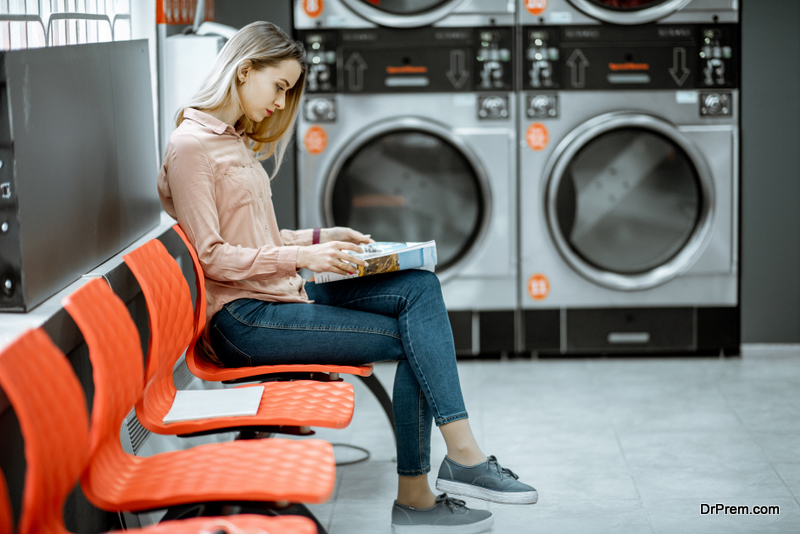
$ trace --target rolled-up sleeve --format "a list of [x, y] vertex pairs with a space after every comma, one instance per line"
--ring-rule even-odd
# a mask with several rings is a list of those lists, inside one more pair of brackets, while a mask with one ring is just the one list
[[279, 232], [280, 234], [284, 245], [308, 246], [312, 244], [313, 236], [313, 229], [297, 230], [296, 231], [284, 229]]
[[214, 165], [207, 156], [207, 151], [199, 138], [188, 135], [173, 135], [165, 159], [165, 173], [168, 178], [167, 187], [160, 183], [161, 197], [166, 211], [176, 218], [195, 248], [206, 276], [216, 281], [266, 280], [272, 278], [296, 274], [297, 247], [287, 247], [268, 244], [257, 247], [247, 247], [230, 243], [221, 236]]

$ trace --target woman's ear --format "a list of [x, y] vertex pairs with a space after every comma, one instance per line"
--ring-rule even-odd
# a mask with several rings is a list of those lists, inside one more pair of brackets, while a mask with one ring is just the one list
[[245, 83], [250, 72], [252, 67], [251, 61], [247, 60], [240, 65], [237, 71], [237, 83], [241, 84]]

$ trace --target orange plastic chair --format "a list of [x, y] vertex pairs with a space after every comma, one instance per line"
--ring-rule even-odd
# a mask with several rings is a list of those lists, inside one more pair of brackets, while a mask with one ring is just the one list
[[[67, 359], [40, 328], [26, 332], [0, 354], [0, 385], [6, 393], [18, 418], [25, 445], [26, 471], [23, 494], [23, 503], [18, 534], [55, 534], [68, 532], [63, 523], [63, 504], [89, 461], [89, 426], [84, 393]], [[203, 532], [216, 532], [222, 527], [254, 533], [317, 534], [317, 528], [310, 518], [289, 516], [276, 518], [250, 515], [211, 518], [194, 518], [186, 520], [165, 522], [154, 527], [128, 531], [152, 534], [199, 534]], [[0, 474], [0, 533], [12, 533], [12, 520], [3, 478]], [[53, 445], [53, 436], [57, 436], [57, 445]], [[118, 511], [115, 507], [105, 510]]]
[[[322, 503], [330, 497], [334, 485], [335, 469], [332, 445], [322, 440], [293, 441], [285, 439], [253, 440], [207, 444], [184, 450], [166, 452], [145, 458], [129, 455], [122, 448], [119, 438], [119, 430], [124, 420], [143, 392], [143, 366], [141, 357], [120, 357], [136, 353], [140, 342], [138, 333], [124, 305], [103, 280], [94, 279], [65, 299], [64, 305], [81, 330], [90, 349], [95, 390], [90, 447], [92, 462], [81, 478], [84, 494], [99, 508], [114, 510], [138, 511], [198, 502], [242, 500], [261, 502], [286, 501], [298, 503]], [[100, 349], [105, 357], [97, 357]]]
[[394, 420], [391, 399], [382, 384], [373, 374], [373, 364], [357, 366], [302, 364], [298, 365], [270, 365], [236, 368], [228, 368], [219, 366], [198, 354], [195, 347], [205, 328], [207, 306], [204, 273], [196, 251], [179, 224], [174, 224], [173, 229], [183, 241], [191, 257], [196, 286], [196, 296], [194, 310], [195, 333], [186, 354], [186, 364], [194, 375], [204, 380], [211, 381], [230, 382], [266, 380], [277, 374], [282, 374], [290, 377], [310, 374], [312, 378], [317, 374], [323, 374], [328, 380], [339, 380], [339, 374], [357, 375], [381, 403], [394, 432]]
[[[264, 387], [259, 411], [253, 416], [222, 417], [163, 424], [164, 416], [170, 411], [177, 393], [173, 378], [174, 366], [192, 339], [195, 331], [190, 291], [178, 264], [160, 241], [153, 239], [123, 257], [138, 281], [144, 294], [149, 314], [150, 332], [145, 389], [136, 406], [137, 416], [144, 427], [153, 432], [161, 434], [183, 435], [234, 430], [311, 434], [309, 427], [345, 428], [352, 419], [354, 408], [354, 391], [352, 385], [342, 382], [325, 383], [309, 380], [290, 382], [271, 382], [243, 387]], [[86, 288], [95, 296], [83, 298], [80, 289], [73, 298], [73, 302], [84, 301], [84, 306], [92, 307], [92, 299], [110, 298], [107, 292]], [[90, 357], [112, 357], [103, 346], [90, 347]], [[90, 327], [107, 328], [101, 320], [93, 323]], [[138, 356], [129, 356], [142, 358], [140, 348], [131, 346]]]

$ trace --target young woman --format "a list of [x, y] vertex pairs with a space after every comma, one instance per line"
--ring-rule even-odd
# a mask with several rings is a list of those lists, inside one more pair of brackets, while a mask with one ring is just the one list
[[342, 227], [298, 231], [278, 230], [272, 202], [269, 178], [258, 160], [273, 157], [278, 168], [290, 139], [305, 83], [304, 48], [271, 23], [255, 22], [240, 30], [221, 51], [205, 84], [177, 117], [177, 127], [170, 139], [157, 185], [164, 209], [179, 222], [196, 249], [206, 275], [209, 320], [203, 343], [205, 356], [227, 366], [300, 363], [357, 364], [388, 360], [398, 360], [393, 396], [399, 481], [398, 496], [391, 513], [394, 532], [422, 532], [433, 526], [436, 532], [481, 533], [493, 524], [489, 511], [467, 509], [462, 501], [433, 493], [429, 487], [431, 422], [435, 421], [447, 444], [447, 455], [439, 470], [436, 486], [438, 490], [504, 503], [533, 504], [538, 493], [492, 457], [485, 456], [473, 437], [459, 384], [453, 339], [437, 276], [429, 272], [413, 270], [320, 285], [304, 282], [297, 270], [346, 273], [364, 262], [348, 254], [370, 239], [358, 231]]

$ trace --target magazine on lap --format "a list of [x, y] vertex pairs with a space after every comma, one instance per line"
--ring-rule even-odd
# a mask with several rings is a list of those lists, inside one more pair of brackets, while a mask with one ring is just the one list
[[315, 273], [314, 280], [318, 284], [410, 269], [421, 269], [433, 272], [437, 261], [436, 241], [426, 242], [379, 242], [361, 245], [363, 253], [347, 252], [366, 261], [368, 265], [364, 267], [354, 265], [356, 272], [351, 275], [343, 275], [331, 272]]

